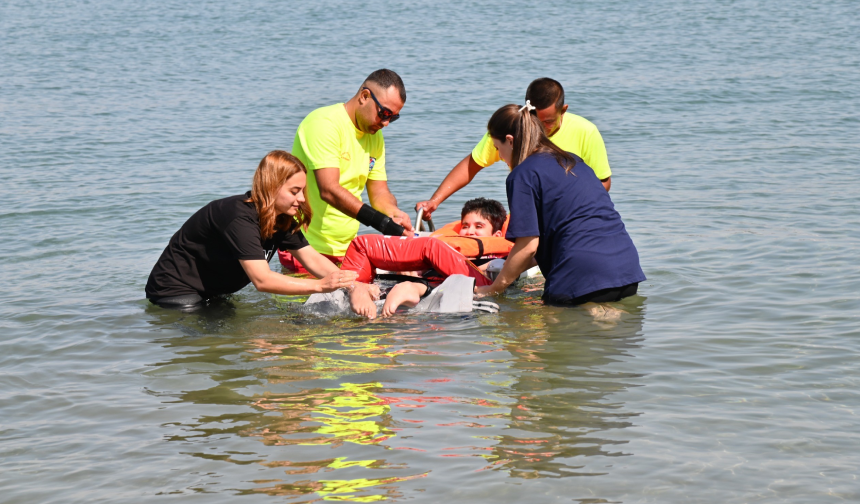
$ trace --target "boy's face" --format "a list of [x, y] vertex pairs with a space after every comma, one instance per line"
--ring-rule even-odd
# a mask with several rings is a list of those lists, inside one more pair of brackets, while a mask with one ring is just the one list
[[459, 233], [460, 236], [475, 237], [503, 236], [501, 230], [493, 232], [493, 228], [492, 223], [477, 212], [473, 212], [465, 215], [461, 221], [461, 229]]

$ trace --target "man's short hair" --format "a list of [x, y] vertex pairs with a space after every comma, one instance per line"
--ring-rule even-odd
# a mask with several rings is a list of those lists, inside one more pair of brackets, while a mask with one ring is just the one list
[[461, 221], [467, 215], [471, 213], [477, 213], [482, 217], [490, 222], [494, 233], [501, 230], [507, 216], [504, 206], [498, 201], [491, 199], [480, 197], [468, 201], [464, 204], [461, 214]]
[[565, 100], [563, 87], [559, 82], [553, 79], [544, 77], [534, 80], [527, 88], [525, 99], [530, 101], [531, 105], [540, 110], [555, 104], [556, 110], [560, 110], [563, 106]]
[[385, 90], [393, 86], [397, 89], [401, 100], [405, 103], [406, 97], [405, 85], [399, 75], [393, 71], [386, 69], [380, 69], [373, 72], [366, 78], [364, 82], [373, 82]]

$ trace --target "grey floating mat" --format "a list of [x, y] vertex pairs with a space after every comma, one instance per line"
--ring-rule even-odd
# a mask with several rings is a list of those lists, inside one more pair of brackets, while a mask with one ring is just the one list
[[409, 311], [418, 312], [449, 313], [454, 313], [471, 312], [473, 307], [472, 303], [474, 296], [473, 292], [475, 280], [470, 277], [462, 275], [452, 275], [446, 279], [428, 295], [424, 298], [413, 308]]
[[[350, 307], [348, 295], [345, 290], [340, 289], [333, 292], [312, 294], [301, 307], [300, 311], [314, 315], [327, 317], [338, 316], [345, 316], [354, 315]], [[383, 304], [382, 300], [376, 302], [379, 311]]]
[[[474, 301], [474, 278], [462, 275], [451, 275], [413, 308], [409, 309], [406, 313], [466, 313], [474, 311], [490, 313], [498, 313], [499, 309], [497, 304], [487, 301]], [[353, 314], [350, 308], [348, 296], [345, 291], [340, 290], [329, 293], [311, 295], [302, 306], [301, 311], [320, 316], [348, 316]], [[384, 303], [383, 299], [376, 302], [379, 311]]]

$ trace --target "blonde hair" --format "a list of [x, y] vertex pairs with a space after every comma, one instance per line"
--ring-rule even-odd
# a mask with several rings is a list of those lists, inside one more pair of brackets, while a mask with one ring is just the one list
[[551, 142], [546, 135], [543, 126], [532, 109], [512, 104], [508, 104], [498, 109], [491, 117], [487, 125], [490, 136], [495, 139], [504, 142], [507, 135], [511, 135], [513, 139], [513, 147], [511, 165], [512, 170], [528, 157], [538, 151], [552, 154], [567, 173], [576, 163], [576, 159], [569, 153], [563, 150]]
[[284, 214], [278, 214], [274, 206], [278, 191], [288, 179], [300, 171], [306, 173], [306, 168], [299, 159], [287, 152], [279, 150], [274, 150], [267, 154], [260, 162], [255, 172], [252, 185], [251, 196], [247, 201], [255, 204], [259, 217], [261, 237], [265, 240], [269, 238], [277, 231], [287, 231], [295, 233], [300, 228], [307, 229], [312, 217], [312, 213], [307, 199], [300, 206], [299, 210], [295, 216], [291, 216]]

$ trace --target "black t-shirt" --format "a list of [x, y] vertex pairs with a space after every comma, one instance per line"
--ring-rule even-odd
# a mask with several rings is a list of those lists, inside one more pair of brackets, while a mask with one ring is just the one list
[[309, 245], [301, 231], [290, 232], [278, 231], [268, 240], [263, 241], [260, 235], [259, 217], [253, 202], [244, 202], [251, 196], [249, 192], [244, 195], [238, 195], [210, 202], [189, 218], [173, 236], [151, 272], [145, 289], [147, 298], [153, 299], [191, 294], [198, 294], [204, 298], [236, 292], [251, 282], [238, 260], [269, 260], [274, 252], [275, 247], [287, 251], [297, 250]]

